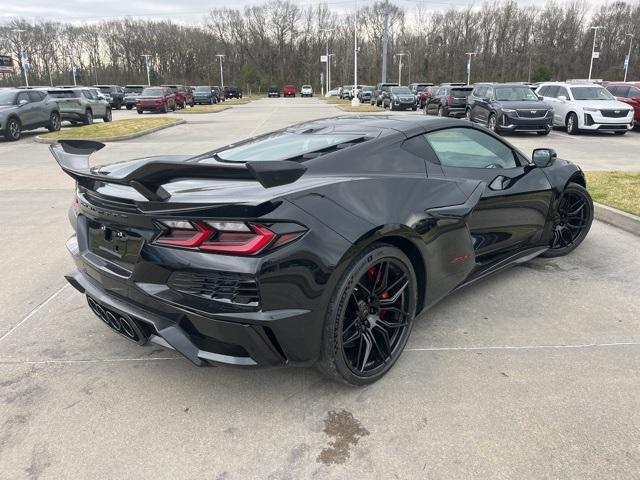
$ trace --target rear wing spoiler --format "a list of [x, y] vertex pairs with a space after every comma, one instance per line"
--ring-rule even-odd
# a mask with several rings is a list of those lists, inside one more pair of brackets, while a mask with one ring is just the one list
[[166, 201], [171, 195], [161, 186], [174, 179], [181, 178], [242, 179], [257, 180], [265, 189], [295, 182], [305, 173], [307, 167], [297, 162], [284, 160], [280, 161], [254, 161], [236, 164], [205, 164], [174, 161], [150, 160], [122, 177], [110, 177], [91, 170], [89, 164], [89, 157], [106, 146], [101, 142], [82, 140], [61, 140], [56, 144], [50, 145], [51, 152], [63, 171], [84, 186], [94, 181], [131, 186], [150, 201]]

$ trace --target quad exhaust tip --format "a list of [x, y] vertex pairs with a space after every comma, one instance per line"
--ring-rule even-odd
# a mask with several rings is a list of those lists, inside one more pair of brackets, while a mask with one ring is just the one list
[[113, 330], [125, 337], [139, 344], [144, 344], [147, 339], [140, 328], [135, 321], [126, 315], [115, 312], [101, 305], [92, 298], [87, 295], [87, 300], [90, 308], [94, 313], [101, 320]]

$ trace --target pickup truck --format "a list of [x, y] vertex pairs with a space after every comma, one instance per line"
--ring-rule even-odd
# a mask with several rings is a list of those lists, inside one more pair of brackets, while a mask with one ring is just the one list
[[112, 109], [120, 109], [124, 103], [125, 92], [124, 88], [117, 85], [94, 85], [93, 87], [98, 89], [103, 94], [108, 97]]

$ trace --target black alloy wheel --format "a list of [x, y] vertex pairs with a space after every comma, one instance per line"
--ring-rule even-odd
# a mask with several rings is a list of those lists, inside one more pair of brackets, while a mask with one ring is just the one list
[[555, 257], [565, 255], [576, 249], [584, 239], [589, 231], [593, 220], [594, 211], [592, 199], [585, 188], [575, 183], [570, 183], [565, 189], [559, 200], [556, 212], [553, 221], [553, 233], [550, 248], [542, 255], [548, 257]]
[[84, 117], [83, 122], [85, 125], [89, 125], [93, 124], [93, 115], [91, 110], [87, 110]]
[[104, 116], [103, 119], [104, 122], [111, 122], [112, 120], [112, 112], [111, 108], [107, 108]]
[[417, 283], [411, 262], [402, 251], [393, 246], [379, 243], [367, 248], [352, 264], [343, 277], [331, 302], [325, 326], [322, 359], [319, 366], [325, 373], [335, 379], [351, 385], [366, 385], [374, 382], [383, 376], [395, 363], [401, 354], [410, 334], [416, 312], [417, 294]]

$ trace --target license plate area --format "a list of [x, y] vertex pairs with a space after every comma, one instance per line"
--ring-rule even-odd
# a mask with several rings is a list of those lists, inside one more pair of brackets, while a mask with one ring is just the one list
[[90, 251], [96, 255], [104, 259], [114, 263], [130, 272], [138, 261], [140, 252], [144, 243], [143, 237], [136, 233], [122, 229], [116, 226], [90, 221], [88, 223], [88, 246]]

